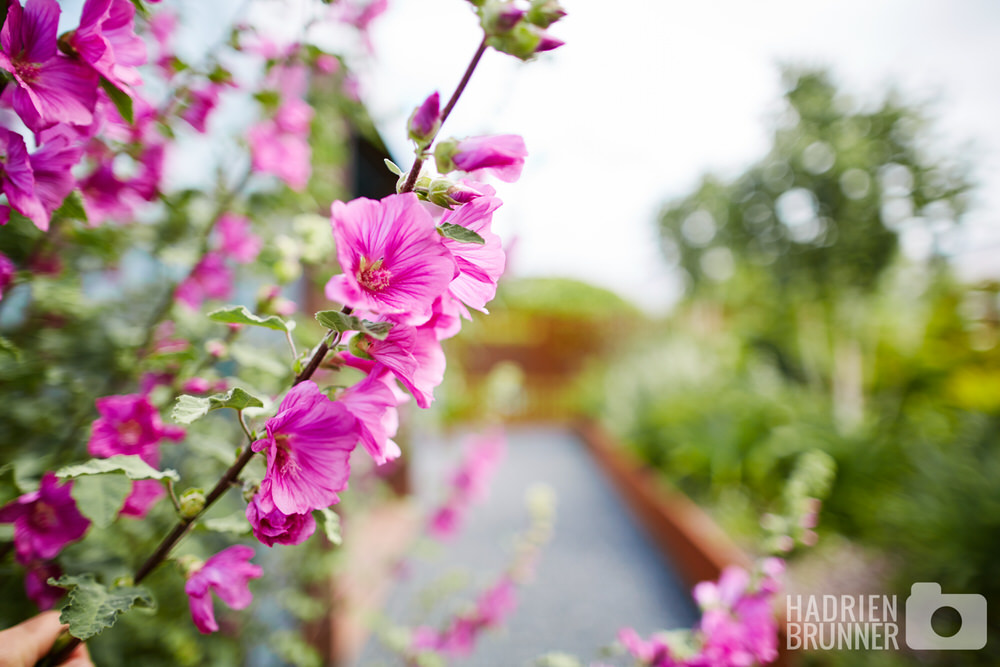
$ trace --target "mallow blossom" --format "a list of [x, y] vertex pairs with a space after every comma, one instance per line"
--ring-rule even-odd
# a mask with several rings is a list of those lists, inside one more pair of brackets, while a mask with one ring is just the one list
[[388, 372], [370, 373], [361, 381], [345, 390], [337, 399], [356, 419], [361, 444], [372, 457], [377, 465], [382, 465], [399, 457], [402, 453], [399, 447], [391, 438], [395, 436], [398, 429], [398, 399], [391, 386], [392, 377]]
[[315, 532], [316, 522], [310, 511], [297, 514], [286, 514], [277, 508], [271, 495], [271, 480], [265, 479], [247, 507], [246, 515], [256, 538], [269, 547], [278, 544], [296, 545], [305, 541]]
[[249, 562], [254, 555], [254, 549], [245, 545], [234, 545], [216, 554], [189, 573], [184, 591], [189, 597], [189, 605], [193, 620], [200, 632], [207, 634], [219, 630], [214, 614], [212, 594], [213, 590], [223, 602], [233, 609], [244, 609], [252, 602], [252, 596], [248, 584], [249, 580], [261, 577], [263, 573], [262, 568]]
[[469, 655], [473, 650], [477, 637], [483, 630], [501, 626], [504, 620], [513, 610], [516, 604], [515, 589], [514, 583], [507, 575], [477, 597], [474, 608], [469, 612], [455, 616], [444, 630], [440, 631], [424, 626], [415, 629], [411, 642], [411, 650], [418, 651], [434, 650], [452, 657], [464, 657]]
[[57, 0], [28, 0], [23, 8], [18, 0], [9, 3], [5, 22], [0, 33], [0, 67], [13, 75], [14, 85], [8, 87], [10, 104], [29, 128], [36, 132], [56, 122], [87, 126], [92, 121], [97, 92], [97, 76], [92, 70], [80, 62], [64, 56], [57, 49], [57, 33], [60, 10]]
[[144, 394], [129, 394], [108, 396], [96, 399], [96, 406], [100, 416], [94, 421], [87, 451], [94, 456], [107, 457], [118, 455], [137, 455], [152, 466], [158, 463], [160, 442], [165, 439], [177, 441], [184, 437], [185, 430], [177, 426], [164, 424], [158, 411]]
[[70, 34], [67, 41], [79, 57], [98, 73], [122, 91], [131, 93], [131, 87], [141, 83], [141, 76], [137, 67], [146, 63], [146, 50], [144, 42], [134, 31], [135, 5], [129, 0], [85, 0], [79, 27]]
[[505, 257], [500, 238], [491, 230], [492, 214], [502, 203], [499, 199], [491, 196], [481, 196], [447, 213], [442, 218], [441, 222], [459, 225], [477, 233], [484, 240], [484, 244], [457, 241], [450, 238], [444, 238], [444, 243], [455, 259], [460, 273], [449, 284], [448, 292], [469, 307], [487, 313], [485, 306], [496, 295], [497, 283], [505, 269]]
[[259, 253], [263, 244], [262, 240], [252, 232], [250, 222], [246, 217], [231, 213], [225, 213], [219, 219], [215, 226], [214, 231], [219, 253], [238, 263], [244, 264], [254, 261]]
[[477, 178], [485, 174], [492, 174], [501, 180], [507, 182], [515, 182], [520, 176], [527, 152], [523, 139], [518, 135], [490, 135], [440, 142], [435, 150], [435, 157], [439, 171], [445, 173], [457, 170], [463, 171]]
[[0, 523], [13, 523], [15, 549], [18, 560], [23, 563], [54, 558], [66, 545], [81, 538], [91, 523], [79, 511], [71, 494], [72, 482], [59, 483], [54, 473], [48, 471], [42, 478], [39, 489], [21, 496], [0, 509]]
[[213, 251], [205, 254], [196, 266], [192, 269], [190, 273], [178, 286], [175, 292], [175, 298], [193, 310], [197, 310], [205, 299], [225, 299], [229, 297], [233, 288], [233, 272], [227, 265], [224, 258], [220, 252]]
[[332, 208], [332, 223], [338, 258], [343, 273], [333, 276], [326, 285], [326, 296], [331, 300], [378, 314], [405, 313], [426, 318], [435, 299], [444, 292], [457, 273], [456, 262], [438, 234], [433, 219], [413, 193], [391, 195], [378, 201], [362, 198], [347, 203], [334, 202]]
[[0, 299], [3, 299], [4, 290], [10, 285], [14, 278], [16, 272], [16, 268], [13, 262], [7, 256], [0, 252]]
[[473, 503], [481, 500], [486, 494], [490, 480], [499, 465], [506, 450], [506, 440], [503, 430], [495, 428], [466, 442], [463, 459], [451, 477], [448, 496], [431, 517], [428, 528], [431, 534], [440, 539], [450, 539], [457, 532], [468, 509]]
[[342, 355], [346, 364], [369, 373], [391, 372], [410, 392], [419, 406], [426, 410], [434, 400], [433, 391], [443, 380], [446, 364], [446, 359], [435, 330], [428, 322], [417, 327], [395, 321], [385, 340], [380, 340], [362, 333], [356, 334], [350, 341], [349, 352]]
[[267, 451], [267, 467], [264, 481], [270, 484], [271, 498], [276, 508], [285, 514], [302, 514], [340, 502], [338, 493], [346, 488], [350, 473], [349, 458], [359, 439], [355, 419], [344, 405], [331, 400], [311, 381], [304, 381], [292, 388], [281, 402], [276, 416], [266, 422], [267, 437], [252, 444], [253, 451]]

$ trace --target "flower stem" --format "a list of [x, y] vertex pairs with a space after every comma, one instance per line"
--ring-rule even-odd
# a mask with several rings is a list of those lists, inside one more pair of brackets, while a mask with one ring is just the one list
[[[426, 148], [429, 149], [469, 82], [474, 71], [478, 65], [487, 47], [485, 34], [476, 52], [465, 71], [458, 85], [442, 111], [438, 128], [426, 143]], [[424, 161], [423, 153], [415, 161], [400, 191], [402, 193], [413, 191]]]

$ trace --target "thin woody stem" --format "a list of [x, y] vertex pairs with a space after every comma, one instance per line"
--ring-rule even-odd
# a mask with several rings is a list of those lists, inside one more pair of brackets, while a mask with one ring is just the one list
[[418, 177], [424, 162], [424, 151], [430, 147], [468, 84], [474, 71], [478, 65], [487, 47], [485, 35], [476, 52], [465, 71], [458, 85], [441, 113], [440, 122], [436, 131], [426, 142], [425, 148], [415, 161], [400, 192], [404, 193], [413, 191]]

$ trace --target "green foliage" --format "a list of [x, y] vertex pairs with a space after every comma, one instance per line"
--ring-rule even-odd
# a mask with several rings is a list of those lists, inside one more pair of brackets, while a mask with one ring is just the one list
[[119, 615], [129, 610], [136, 604], [149, 608], [155, 608], [155, 603], [151, 594], [145, 587], [127, 585], [107, 587], [97, 582], [92, 575], [72, 576], [65, 575], [56, 580], [50, 580], [49, 584], [69, 589], [68, 601], [61, 607], [60, 621], [69, 625], [69, 632], [75, 637], [86, 640], [100, 633], [115, 624]]
[[485, 241], [478, 233], [464, 226], [450, 223], [444, 223], [437, 228], [439, 233], [444, 237], [448, 238], [461, 242], [478, 244], [479, 245], [484, 245]]
[[324, 508], [313, 513], [328, 540], [333, 544], [338, 546], [342, 544], [341, 528], [339, 515], [329, 508]]
[[131, 490], [132, 484], [127, 478], [117, 475], [93, 475], [89, 474], [75, 481], [71, 489], [71, 494], [82, 514], [93, 522], [97, 528], [107, 528], [117, 516]]
[[133, 102], [131, 96], [117, 87], [114, 83], [101, 76], [100, 81], [101, 88], [105, 91], [114, 104], [121, 117], [129, 124], [134, 124]]
[[323, 327], [340, 332], [357, 331], [380, 340], [384, 340], [393, 326], [388, 322], [372, 322], [338, 311], [330, 310], [317, 312], [315, 318]]
[[65, 466], [56, 472], [56, 476], [62, 478], [73, 478], [92, 475], [100, 475], [108, 473], [121, 473], [131, 480], [157, 479], [156, 480], [170, 479], [174, 481], [179, 481], [179, 477], [176, 471], [170, 470], [159, 471], [143, 461], [139, 456], [131, 455], [118, 455], [107, 458], [101, 459], [91, 459], [87, 462]]
[[263, 407], [263, 402], [242, 389], [236, 387], [224, 393], [215, 394], [208, 397], [198, 397], [187, 395], [178, 396], [171, 413], [173, 420], [181, 424], [190, 424], [204, 416], [209, 412], [219, 409], [230, 408], [240, 411], [252, 407]]
[[275, 315], [261, 317], [252, 313], [244, 306], [235, 305], [213, 311], [208, 314], [209, 319], [219, 322], [256, 326], [281, 331], [291, 331], [294, 327], [294, 321], [286, 321]]

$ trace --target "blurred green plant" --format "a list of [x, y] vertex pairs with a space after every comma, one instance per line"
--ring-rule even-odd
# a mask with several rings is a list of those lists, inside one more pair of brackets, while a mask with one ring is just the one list
[[[965, 165], [934, 154], [926, 114], [892, 94], [879, 105], [862, 108], [839, 93], [825, 72], [787, 70], [785, 103], [768, 156], [729, 183], [707, 175], [690, 195], [666, 205], [659, 220], [665, 256], [685, 271], [688, 295], [668, 323], [632, 342], [632, 351], [606, 375], [603, 418], [649, 464], [695, 498], [711, 506], [727, 528], [745, 537], [760, 535], [757, 517], [782, 506], [786, 482], [807, 452], [825, 452], [836, 463], [837, 475], [822, 511], [819, 535], [836, 533], [883, 554], [893, 570], [888, 585], [904, 600], [914, 581], [936, 581], [948, 592], [981, 594], [1000, 601], [1000, 572], [994, 555], [1000, 550], [1000, 487], [995, 482], [1000, 459], [1000, 284], [962, 285], [951, 276], [944, 251], [961, 222], [971, 186]], [[985, 651], [921, 656], [922, 664], [993, 665], [1000, 659], [1000, 624], [991, 618]], [[857, 652], [810, 656], [816, 665], [912, 664], [913, 656]], [[914, 248], [923, 240], [923, 251], [902, 255], [901, 244]]]

